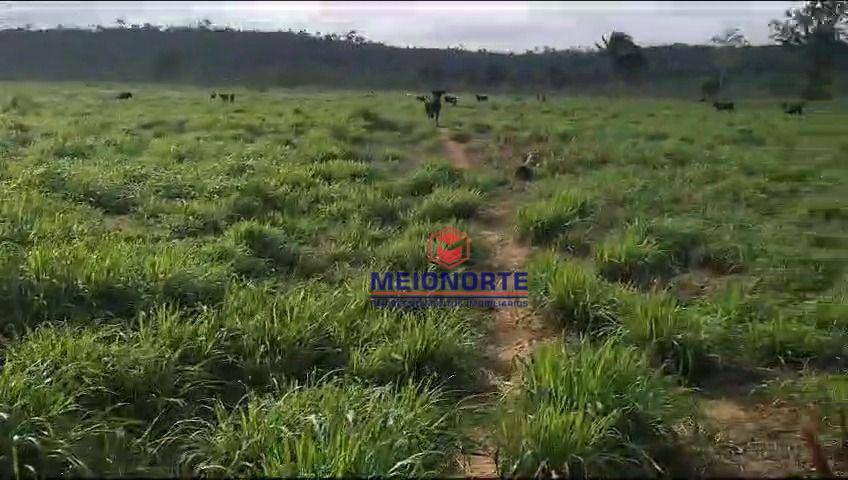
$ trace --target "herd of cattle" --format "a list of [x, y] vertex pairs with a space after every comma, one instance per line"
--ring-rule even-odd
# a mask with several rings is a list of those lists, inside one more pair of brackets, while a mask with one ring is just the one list
[[[457, 95], [449, 95], [443, 90], [433, 90], [431, 96], [423, 95], [415, 95], [416, 100], [424, 103], [426, 116], [430, 119], [435, 121], [436, 126], [439, 126], [439, 120], [442, 98], [447, 103], [456, 106], [459, 100]], [[539, 156], [537, 151], [531, 151], [525, 157], [524, 161], [514, 170], [514, 181], [525, 182], [532, 181], [535, 169], [538, 165]], [[793, 115], [802, 115], [806, 102], [796, 102], [792, 103], [782, 102], [781, 107], [786, 114]], [[731, 101], [713, 101], [712, 106], [718, 111], [735, 111], [735, 103]], [[210, 101], [218, 98], [227, 103], [235, 102], [235, 93], [211, 92]], [[115, 98], [121, 100], [127, 100], [133, 98], [133, 94], [129, 92], [119, 92]], [[488, 102], [488, 95], [478, 93], [474, 95], [478, 102]], [[536, 93], [536, 99], [541, 102], [546, 102], [546, 97], [544, 93]], [[375, 95], [371, 90], [366, 96], [371, 97]], [[705, 102], [706, 98], [702, 98], [700, 102]], [[412, 97], [412, 92], [405, 95]]]
[[[432, 96], [420, 95], [415, 96], [416, 100], [423, 102], [425, 106], [425, 112], [428, 118], [434, 120], [437, 126], [441, 109], [441, 100], [444, 95], [444, 102], [454, 105], [458, 105], [459, 97], [452, 95], [447, 95], [445, 91], [441, 90], [433, 90]], [[806, 104], [805, 102], [798, 102], [790, 103], [784, 102], [780, 104], [782, 109], [786, 114], [794, 115], [802, 115]], [[714, 101], [712, 104], [717, 111], [735, 111], [735, 103], [731, 101]], [[225, 103], [231, 103], [235, 101], [235, 94], [231, 93], [211, 92], [210, 99], [220, 98]], [[124, 100], [133, 98], [133, 93], [124, 91], [117, 94], [115, 98], [120, 100]], [[478, 102], [484, 102], [488, 101], [488, 95], [480, 94], [475, 94], [475, 97]], [[536, 99], [542, 102], [546, 102], [546, 95], [543, 93], [536, 93]], [[367, 96], [371, 97], [374, 96], [374, 92], [370, 91]], [[407, 92], [406, 96], [412, 96], [413, 94]], [[701, 102], [707, 101], [705, 98], [701, 98]]]

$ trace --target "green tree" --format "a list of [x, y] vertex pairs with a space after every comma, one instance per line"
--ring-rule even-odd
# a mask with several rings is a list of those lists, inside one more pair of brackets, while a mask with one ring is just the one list
[[770, 25], [772, 31], [771, 36], [777, 42], [790, 47], [802, 47], [812, 64], [807, 73], [808, 81], [803, 93], [803, 97], [811, 100], [832, 98], [831, 90], [834, 51], [848, 39], [848, 1], [820, 0], [817, 1], [805, 1], [801, 7], [788, 9], [783, 20], [773, 20]]
[[596, 43], [596, 47], [601, 50], [609, 56], [612, 62], [613, 69], [617, 75], [627, 83], [632, 84], [640, 83], [647, 64], [641, 48], [633, 40], [631, 36], [623, 32], [613, 31], [608, 38], [602, 37], [602, 41], [603, 45]]
[[719, 68], [717, 79], [719, 92], [724, 89], [727, 79], [727, 72], [742, 61], [742, 56], [739, 49], [751, 45], [744, 33], [740, 28], [729, 28], [711, 38], [710, 42], [718, 47], [716, 58], [716, 63]]

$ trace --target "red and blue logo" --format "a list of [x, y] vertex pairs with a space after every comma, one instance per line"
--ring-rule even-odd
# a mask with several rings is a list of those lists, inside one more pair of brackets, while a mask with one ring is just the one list
[[524, 307], [528, 305], [528, 285], [527, 272], [521, 271], [506, 272], [484, 271], [450, 271], [471, 260], [471, 239], [466, 233], [452, 226], [448, 226], [430, 234], [426, 246], [427, 258], [447, 271], [408, 272], [402, 271], [371, 273], [370, 294], [372, 305], [381, 307], [390, 306], [444, 307], [457, 306], [502, 307]]

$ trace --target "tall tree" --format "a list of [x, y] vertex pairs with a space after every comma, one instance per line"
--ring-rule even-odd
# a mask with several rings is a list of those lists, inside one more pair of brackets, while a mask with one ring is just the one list
[[724, 89], [727, 78], [727, 72], [741, 61], [741, 55], [737, 49], [750, 46], [750, 43], [744, 33], [740, 28], [729, 28], [714, 36], [709, 41], [718, 47], [716, 64], [717, 62], [719, 69], [717, 79], [719, 92]]
[[772, 39], [784, 45], [804, 48], [812, 63], [807, 73], [808, 81], [802, 96], [808, 99], [832, 99], [830, 88], [832, 81], [832, 61], [835, 50], [848, 39], [848, 2], [833, 0], [816, 0], [814, 1], [805, 1], [801, 7], [788, 9], [783, 20], [774, 20], [770, 23]]
[[613, 31], [608, 38], [602, 36], [602, 41], [603, 45], [596, 43], [596, 47], [604, 52], [610, 57], [614, 72], [627, 83], [634, 84], [640, 82], [647, 64], [641, 48], [634, 41], [631, 36], [623, 32]]

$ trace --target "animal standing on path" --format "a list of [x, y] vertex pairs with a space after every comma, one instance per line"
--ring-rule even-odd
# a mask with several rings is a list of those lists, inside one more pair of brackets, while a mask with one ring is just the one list
[[735, 111], [734, 102], [724, 101], [716, 101], [712, 103], [714, 107], [717, 111]]
[[535, 175], [535, 168], [539, 166], [539, 154], [537, 150], [532, 150], [527, 153], [522, 164], [515, 169], [514, 177], [515, 181], [528, 182], [532, 181]]
[[437, 127], [439, 126], [439, 118], [441, 107], [441, 97], [445, 92], [441, 90], [435, 90], [432, 92], [433, 96], [429, 101], [425, 102], [425, 111], [429, 119], [434, 119]]

